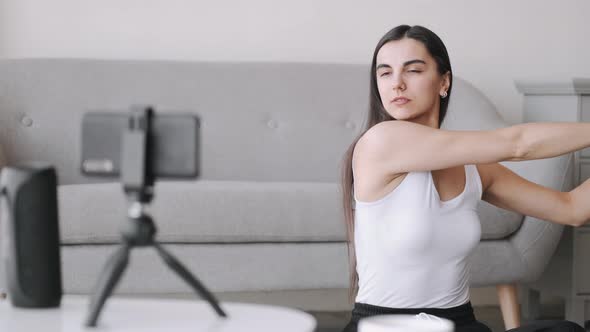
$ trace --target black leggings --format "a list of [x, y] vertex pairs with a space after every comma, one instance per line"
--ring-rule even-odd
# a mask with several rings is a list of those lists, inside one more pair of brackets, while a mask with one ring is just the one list
[[443, 309], [435, 308], [418, 308], [402, 309], [376, 306], [362, 303], [355, 303], [353, 310], [351, 320], [342, 332], [357, 332], [357, 328], [359, 320], [366, 317], [384, 314], [405, 314], [416, 315], [422, 312], [453, 321], [455, 325], [455, 332], [492, 332], [486, 325], [476, 320], [473, 311], [470, 301], [467, 303], [456, 307]]
[[[442, 309], [436, 308], [415, 308], [405, 309], [383, 307], [360, 303], [355, 303], [352, 313], [351, 319], [342, 332], [357, 332], [357, 327], [360, 319], [367, 317], [384, 314], [405, 314], [416, 315], [422, 312], [453, 321], [455, 325], [455, 332], [492, 332], [490, 328], [481, 322], [477, 321], [474, 315], [472, 306], [470, 302], [456, 307]], [[586, 332], [583, 328], [577, 324], [567, 321], [556, 320], [552, 321], [537, 321], [526, 324], [518, 328], [509, 330], [508, 332]]]

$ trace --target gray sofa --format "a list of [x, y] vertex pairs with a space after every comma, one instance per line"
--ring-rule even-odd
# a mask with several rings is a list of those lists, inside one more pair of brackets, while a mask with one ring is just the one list
[[[280, 63], [215, 63], [148, 61], [117, 61], [61, 59], [0, 60], [0, 144], [10, 165], [29, 160], [42, 160], [56, 165], [59, 176], [59, 205], [62, 248], [63, 284], [66, 293], [88, 293], [92, 288], [104, 263], [118, 245], [120, 228], [125, 224], [126, 203], [120, 184], [82, 177], [79, 173], [80, 123], [82, 114], [88, 110], [125, 110], [132, 104], [153, 104], [158, 111], [192, 111], [201, 117], [201, 175], [195, 182], [162, 181], [157, 183], [152, 212], [159, 230], [157, 238], [189, 267], [206, 285], [223, 299], [274, 302], [307, 309], [347, 310], [350, 306], [346, 298], [348, 266], [340, 191], [340, 164], [345, 150], [364, 125], [368, 98], [368, 67], [363, 65]], [[482, 240], [472, 258], [472, 285], [477, 286], [528, 283], [539, 278], [553, 253], [562, 233], [561, 226], [500, 209], [481, 201], [478, 210], [483, 226]], [[165, 266], [153, 250], [137, 249], [118, 288], [118, 293], [183, 296], [191, 296], [191, 290]], [[488, 129], [507, 126], [488, 99], [474, 87], [460, 78], [455, 78], [450, 107], [443, 129]], [[502, 163], [529, 180], [562, 191], [571, 189], [572, 160], [569, 155], [542, 160]]]

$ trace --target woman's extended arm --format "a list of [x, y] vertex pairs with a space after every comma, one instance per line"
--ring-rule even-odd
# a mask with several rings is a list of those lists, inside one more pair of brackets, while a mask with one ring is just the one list
[[520, 140], [522, 152], [521, 156], [522, 160], [531, 160], [549, 158], [573, 152], [590, 146], [590, 123], [566, 122], [539, 122], [535, 123], [527, 123], [514, 125], [520, 130]]

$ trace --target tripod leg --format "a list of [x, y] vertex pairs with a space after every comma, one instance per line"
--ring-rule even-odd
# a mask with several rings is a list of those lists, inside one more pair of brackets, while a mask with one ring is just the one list
[[128, 244], [123, 244], [111, 257], [105, 266], [99, 279], [94, 293], [91, 298], [89, 313], [86, 320], [86, 326], [91, 327], [95, 327], [100, 312], [105, 303], [106, 299], [109, 297], [117, 283], [121, 277], [129, 261], [129, 254], [130, 248]]
[[162, 258], [168, 266], [190, 285], [198, 293], [205, 299], [206, 299], [215, 310], [219, 316], [223, 317], [227, 317], [226, 313], [222, 310], [216, 298], [205, 288], [203, 284], [186, 269], [177, 259], [173, 257], [171, 253], [167, 252], [159, 243], [155, 242], [153, 244]]

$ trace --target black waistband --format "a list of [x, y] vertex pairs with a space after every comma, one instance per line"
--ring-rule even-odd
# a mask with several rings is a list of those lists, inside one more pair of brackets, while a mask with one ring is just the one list
[[468, 324], [476, 321], [470, 301], [464, 304], [459, 306], [448, 308], [395, 308], [376, 306], [363, 303], [355, 303], [352, 313], [353, 319], [358, 320], [365, 317], [383, 314], [408, 314], [415, 315], [421, 313], [421, 312], [450, 320], [459, 325]]

